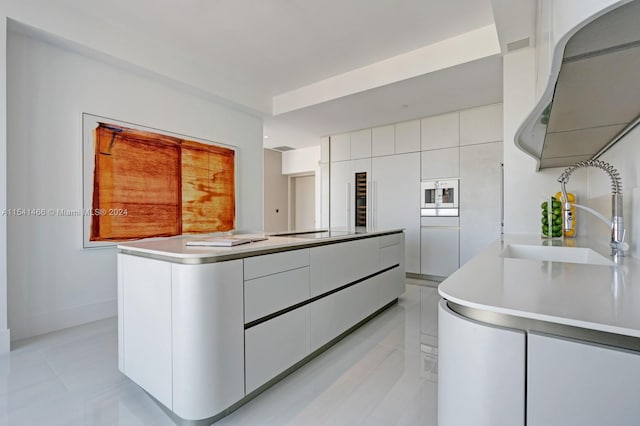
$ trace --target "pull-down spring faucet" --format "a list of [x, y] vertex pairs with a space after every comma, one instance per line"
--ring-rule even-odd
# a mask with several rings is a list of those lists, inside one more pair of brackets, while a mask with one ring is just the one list
[[624, 256], [624, 253], [629, 247], [628, 243], [624, 242], [625, 236], [623, 213], [623, 204], [621, 179], [619, 173], [614, 167], [607, 163], [599, 160], [589, 160], [579, 162], [565, 169], [558, 179], [560, 183], [563, 196], [563, 228], [571, 231], [573, 219], [571, 209], [571, 203], [568, 202], [566, 187], [570, 176], [576, 169], [586, 167], [594, 167], [604, 170], [609, 176], [611, 180], [612, 194], [612, 217], [610, 221], [598, 212], [588, 207], [577, 204], [573, 204], [576, 207], [582, 209], [591, 213], [609, 225], [611, 229], [611, 240], [609, 244], [612, 250], [611, 256]]

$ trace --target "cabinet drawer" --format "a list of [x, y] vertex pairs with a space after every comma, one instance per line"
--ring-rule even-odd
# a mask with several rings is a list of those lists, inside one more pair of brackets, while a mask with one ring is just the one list
[[330, 341], [374, 312], [379, 308], [379, 280], [377, 276], [318, 300], [310, 304], [311, 344], [311, 351], [314, 351]]
[[310, 353], [309, 322], [309, 305], [300, 308], [251, 328], [245, 331], [246, 387], [247, 394], [253, 391], [297, 362], [301, 360]]
[[380, 268], [382, 269], [396, 265], [401, 263], [401, 248], [400, 244], [390, 246], [382, 247], [380, 250]]
[[250, 322], [282, 309], [286, 308], [309, 298], [309, 266], [296, 269], [249, 280], [244, 281], [245, 323]]
[[395, 233], [397, 234], [386, 235], [379, 237], [378, 238], [379, 243], [379, 247], [384, 247], [399, 244], [402, 242], [402, 238], [403, 234], [401, 233]]
[[303, 267], [309, 265], [309, 249], [302, 249], [267, 255], [252, 257], [244, 260], [244, 279], [248, 280], [260, 277]]
[[359, 240], [311, 248], [311, 274], [310, 293], [311, 297], [319, 295], [372, 274], [379, 269], [379, 245], [376, 238], [367, 238]]

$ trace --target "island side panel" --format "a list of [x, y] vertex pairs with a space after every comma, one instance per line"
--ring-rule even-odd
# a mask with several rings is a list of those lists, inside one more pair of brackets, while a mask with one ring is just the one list
[[243, 259], [223, 262], [200, 265], [171, 264], [172, 269], [173, 361], [173, 412], [184, 419], [197, 420], [214, 416], [245, 396], [243, 287]]
[[172, 391], [171, 281], [171, 263], [134, 256], [119, 254], [119, 298], [120, 302], [118, 315], [121, 320], [121, 330], [119, 356], [122, 360], [120, 368], [123, 373], [171, 410], [173, 406]]

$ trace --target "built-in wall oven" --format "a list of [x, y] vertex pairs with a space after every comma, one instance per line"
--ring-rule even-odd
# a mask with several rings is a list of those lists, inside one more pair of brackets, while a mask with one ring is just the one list
[[437, 180], [425, 180], [421, 182], [421, 216], [459, 216], [459, 179], [441, 179]]

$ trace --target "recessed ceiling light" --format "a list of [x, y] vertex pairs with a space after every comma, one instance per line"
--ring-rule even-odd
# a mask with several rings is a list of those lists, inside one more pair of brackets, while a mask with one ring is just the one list
[[270, 137], [268, 135], [264, 135], [264, 139], [268, 139]]
[[405, 104], [401, 105], [401, 108], [407, 108], [410, 106], [408, 104]]

